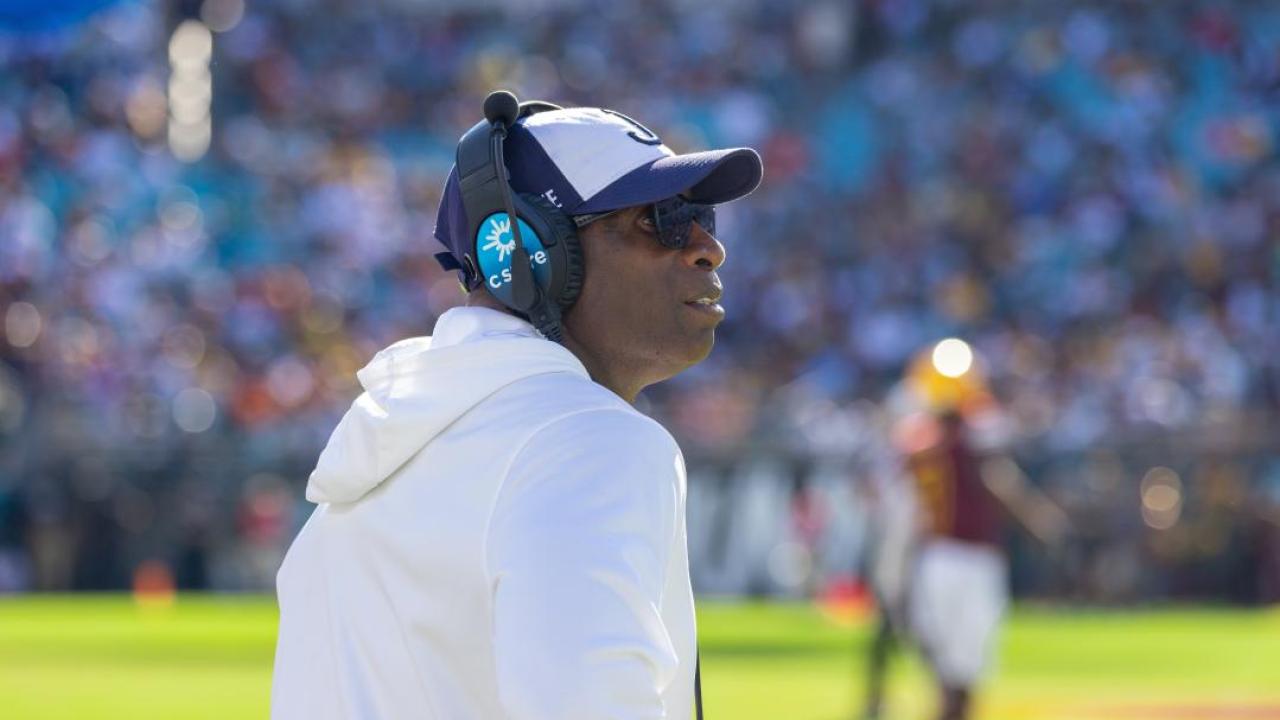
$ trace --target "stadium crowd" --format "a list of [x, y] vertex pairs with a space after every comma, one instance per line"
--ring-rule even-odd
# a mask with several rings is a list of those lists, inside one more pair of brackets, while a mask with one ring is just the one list
[[[1280, 6], [1251, 2], [1015, 4], [906, 0], [871, 2], [547, 2], [446, 9], [416, 2], [330, 2], [207, 0], [201, 3], [124, 2], [75, 27], [0, 37], [0, 589], [117, 587], [148, 557], [169, 562], [182, 586], [266, 587], [282, 548], [308, 510], [298, 491], [323, 441], [358, 390], [353, 372], [389, 342], [430, 332], [436, 316], [462, 300], [454, 277], [435, 266], [434, 208], [459, 135], [478, 119], [481, 98], [494, 86], [565, 103], [609, 106], [641, 119], [678, 150], [749, 144], [764, 154], [767, 178], [756, 195], [721, 212], [727, 319], [710, 361], [644, 395], [645, 410], [665, 420], [693, 458], [749, 452], [847, 456], [916, 351], [943, 336], [965, 337], [1018, 431], [1013, 447], [1065, 505], [1085, 515], [1102, 506], [1119, 514], [1091, 553], [1153, 537], [1146, 559], [1186, 573], [1221, 555], [1261, 557], [1240, 572], [1254, 578], [1268, 561], [1280, 596], [1280, 544], [1273, 515], [1280, 506], [1280, 164]], [[213, 26], [211, 147], [199, 162], [181, 162], [166, 148], [168, 37], [185, 12]], [[1227, 518], [1256, 518], [1258, 532], [1215, 545], [1152, 531], [1140, 517], [1136, 482], [1153, 465], [1175, 465], [1187, 478], [1187, 526], [1224, 503]], [[1235, 489], [1216, 494], [1201, 476], [1230, 477]], [[1194, 591], [1223, 595], [1215, 578]]]

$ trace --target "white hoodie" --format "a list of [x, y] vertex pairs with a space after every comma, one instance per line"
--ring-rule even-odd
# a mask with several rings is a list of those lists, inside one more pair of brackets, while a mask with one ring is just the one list
[[457, 308], [439, 318], [434, 337], [406, 339], [380, 352], [357, 376], [365, 390], [335, 429], [310, 478], [306, 496], [319, 505], [292, 545], [277, 578], [281, 614], [272, 693], [272, 717], [279, 720], [423, 718], [437, 720], [621, 720], [690, 717], [693, 703], [695, 624], [685, 535], [685, 470], [678, 446], [662, 427], [595, 382], [569, 350], [539, 337], [527, 322], [484, 308]]

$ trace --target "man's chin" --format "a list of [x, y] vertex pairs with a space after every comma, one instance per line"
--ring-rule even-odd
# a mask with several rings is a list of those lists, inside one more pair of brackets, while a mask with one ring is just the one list
[[709, 356], [713, 349], [715, 341], [715, 329], [711, 328], [699, 333], [698, 339], [693, 343], [691, 343], [691, 350], [689, 362], [689, 366], [695, 365], [703, 361]]

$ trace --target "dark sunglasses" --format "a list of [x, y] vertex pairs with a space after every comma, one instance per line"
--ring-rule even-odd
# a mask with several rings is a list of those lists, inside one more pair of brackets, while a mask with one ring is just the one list
[[[715, 209], [713, 205], [693, 203], [678, 196], [654, 203], [652, 207], [652, 217], [656, 230], [658, 242], [665, 247], [678, 250], [686, 248], [689, 244], [692, 224], [696, 222], [707, 233], [715, 235]], [[575, 225], [580, 228], [590, 223], [621, 211], [620, 209], [605, 212], [574, 216]]]

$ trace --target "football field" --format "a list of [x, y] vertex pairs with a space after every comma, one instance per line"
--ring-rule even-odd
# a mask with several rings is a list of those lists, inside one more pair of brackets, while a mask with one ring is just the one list
[[[172, 604], [139, 605], [127, 596], [0, 597], [0, 717], [10, 720], [69, 718], [266, 718], [276, 617], [273, 601], [265, 597], [181, 596]], [[979, 717], [988, 720], [1280, 719], [1280, 610], [1183, 609], [1135, 611], [1060, 611], [1023, 607], [1013, 613], [1002, 637], [1000, 663], [981, 696]], [[867, 619], [839, 618], [806, 604], [747, 604], [703, 601], [699, 608], [707, 716], [719, 720], [850, 720], [862, 692], [864, 646], [870, 627]], [[935, 700], [923, 669], [906, 651], [892, 664], [887, 719], [928, 719]]]

